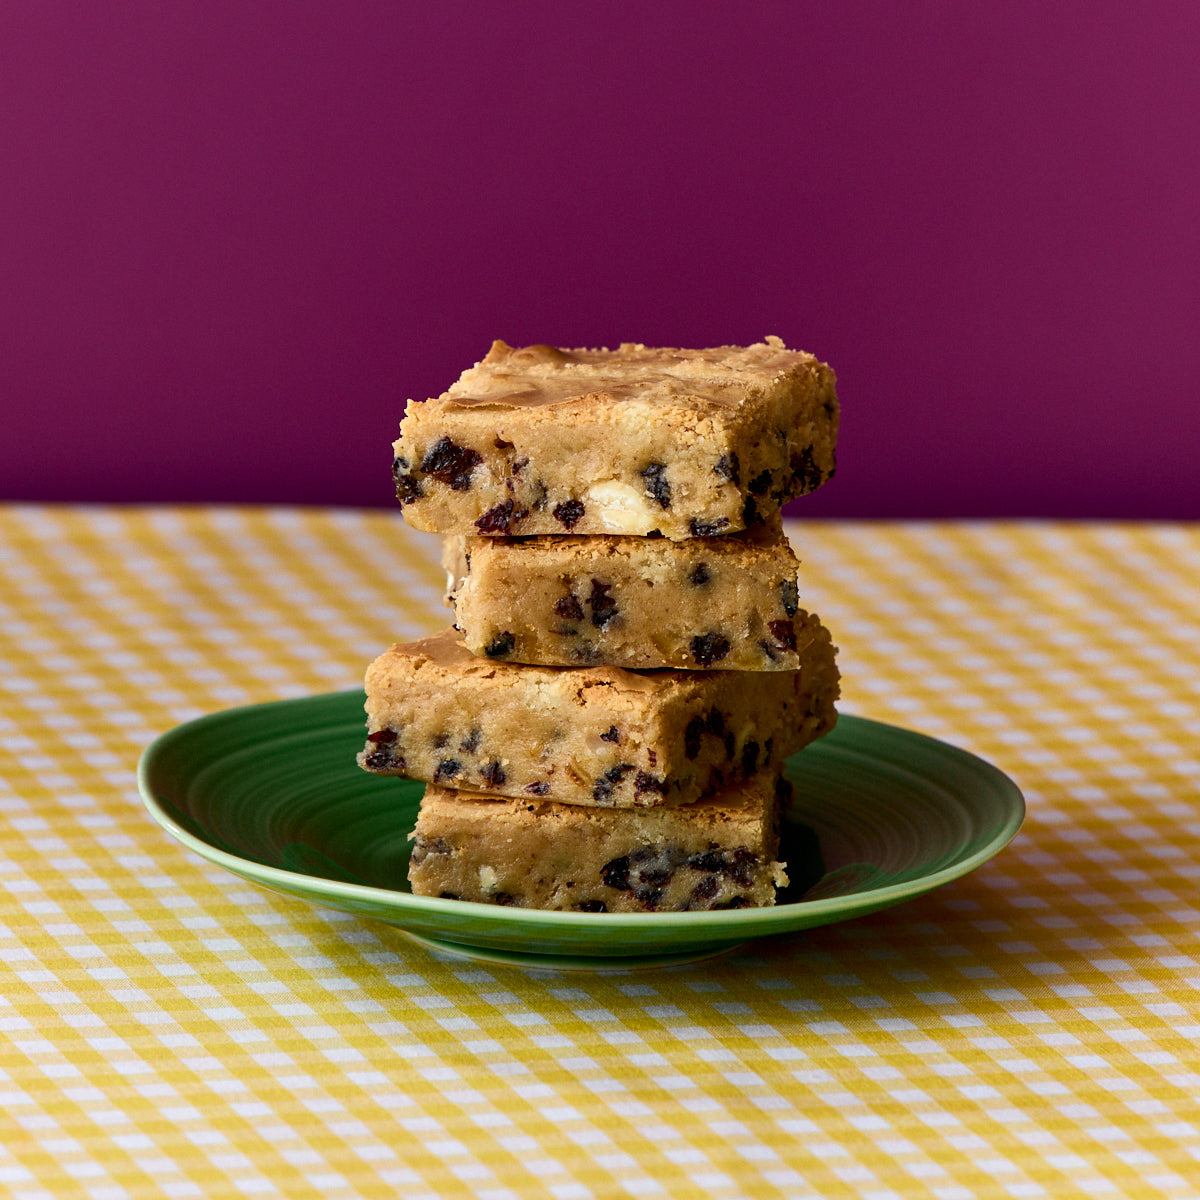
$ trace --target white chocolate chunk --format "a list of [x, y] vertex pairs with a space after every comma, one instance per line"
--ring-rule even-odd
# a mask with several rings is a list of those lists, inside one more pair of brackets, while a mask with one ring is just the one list
[[616, 479], [612, 479], [591, 485], [584, 494], [584, 502], [606, 532], [629, 534], [642, 534], [655, 527], [655, 510], [644, 490]]

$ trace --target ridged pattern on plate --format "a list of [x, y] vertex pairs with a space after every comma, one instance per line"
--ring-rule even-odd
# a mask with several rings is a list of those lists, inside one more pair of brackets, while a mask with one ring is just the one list
[[[869, 731], [851, 718], [843, 718], [843, 737], [818, 745], [810, 755], [793, 759], [788, 770], [797, 792], [791, 821], [808, 825], [818, 837], [826, 875], [804, 894], [806, 900], [858, 893], [920, 880], [973, 857], [995, 837], [995, 814], [987, 798], [1003, 799], [1004, 784], [989, 765], [934, 740], [872, 722]], [[845, 722], [850, 721], [852, 737], [845, 738]], [[868, 733], [864, 750], [855, 746]]]
[[406, 881], [409, 841], [423, 785], [364, 773], [354, 761], [364, 735], [363, 693], [345, 692], [218, 712], [174, 729], [146, 749], [138, 778], [148, 809], [175, 837], [204, 857], [268, 888], [359, 915], [378, 918], [439, 943], [519, 955], [652, 961], [660, 957], [713, 953], [750, 939], [840, 920], [900, 902], [969, 871], [1005, 845], [1019, 827], [1025, 806], [1015, 785], [997, 769], [964, 751], [908, 731], [844, 715], [833, 733], [788, 761], [797, 797], [780, 856], [791, 859], [797, 885], [814, 858], [814, 833], [825, 873], [801, 898], [788, 891], [775, 908], [701, 913], [591, 914], [544, 912], [412, 896]]

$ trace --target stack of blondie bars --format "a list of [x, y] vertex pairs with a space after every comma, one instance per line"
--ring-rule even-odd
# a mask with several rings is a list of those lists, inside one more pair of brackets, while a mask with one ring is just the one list
[[770, 905], [787, 878], [778, 854], [787, 758], [834, 727], [839, 676], [829, 632], [799, 605], [798, 564], [781, 527], [780, 506], [822, 484], [833, 473], [838, 414], [833, 372], [814, 358], [771, 338], [751, 346], [689, 351], [624, 344], [616, 350], [514, 349], [499, 341], [442, 396], [408, 404], [394, 448], [394, 475], [404, 517], [414, 528], [443, 534], [454, 627], [434, 637], [391, 647], [370, 665], [366, 678], [368, 737], [358, 763], [369, 771], [426, 781], [408, 875], [414, 893], [464, 900], [588, 912], [692, 910]]

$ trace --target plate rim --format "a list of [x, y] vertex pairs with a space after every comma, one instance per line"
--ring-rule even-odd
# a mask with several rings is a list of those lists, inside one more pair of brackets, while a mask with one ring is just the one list
[[873, 888], [809, 900], [798, 899], [774, 906], [716, 911], [633, 913], [584, 913], [535, 909], [511, 909], [485, 903], [423, 896], [368, 884], [344, 881], [256, 862], [212, 844], [183, 827], [164, 807], [154, 789], [155, 768], [171, 746], [202, 731], [205, 725], [232, 723], [270, 708], [347, 704], [366, 695], [360, 688], [226, 707], [185, 721], [154, 737], [139, 756], [136, 777], [143, 804], [155, 821], [185, 848], [237, 876], [280, 893], [337, 909], [339, 900], [356, 904], [348, 910], [362, 916], [364, 905], [381, 910], [373, 917], [404, 929], [403, 914], [428, 917], [443, 913], [501, 923], [516, 922], [533, 933], [604, 928], [611, 932], [636, 929], [650, 921], [663, 933], [688, 928], [726, 940], [746, 940], [852, 918], [914, 898], [971, 873], [1003, 850], [1018, 833], [1028, 812], [1024, 796], [1015, 781], [992, 763], [973, 752], [927, 734], [857, 714], [839, 713], [837, 728], [870, 728], [928, 744], [935, 753], [955, 755], [989, 780], [1006, 816], [996, 833], [970, 855], [930, 873]]

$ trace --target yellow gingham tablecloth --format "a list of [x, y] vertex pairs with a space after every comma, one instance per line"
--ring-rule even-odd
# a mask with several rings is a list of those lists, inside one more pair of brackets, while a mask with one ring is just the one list
[[885, 913], [751, 945], [724, 960], [658, 971], [604, 975], [521, 970], [432, 955], [392, 928], [260, 891], [185, 851], [150, 820], [135, 790], [134, 767], [144, 745], [171, 726], [221, 707], [360, 686], [364, 665], [387, 644], [445, 626], [436, 544], [385, 511], [8, 506], [0, 514], [0, 1194], [13, 1197], [484, 1197], [782, 1197], [797, 1198], [1200, 1197], [1200, 528], [1178, 525], [815, 523], [789, 526], [804, 565], [802, 599], [823, 616], [841, 647], [846, 710], [916, 729], [980, 753], [1016, 779], [1030, 803], [1025, 829], [1004, 853], [967, 878]]

